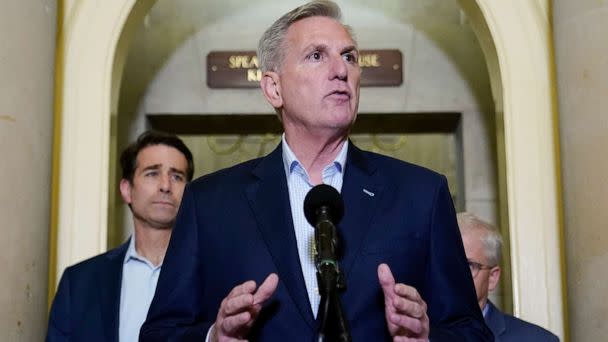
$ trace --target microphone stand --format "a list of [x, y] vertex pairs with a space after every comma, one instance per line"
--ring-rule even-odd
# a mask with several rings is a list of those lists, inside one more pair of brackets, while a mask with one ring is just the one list
[[348, 325], [344, 315], [339, 294], [339, 290], [344, 290], [346, 287], [345, 280], [340, 271], [339, 266], [336, 260], [336, 253], [337, 237], [335, 227], [329, 218], [329, 214], [326, 207], [322, 206], [318, 212], [320, 219], [317, 224], [315, 231], [315, 255], [317, 267], [317, 280], [321, 297], [319, 307], [318, 317], [320, 322], [319, 331], [317, 342], [351, 342], [352, 340], [349, 331]]
[[329, 263], [319, 264], [317, 275], [319, 290], [321, 296], [318, 315], [320, 324], [317, 342], [352, 342], [347, 322], [344, 316], [338, 289], [343, 289], [345, 284], [337, 266]]

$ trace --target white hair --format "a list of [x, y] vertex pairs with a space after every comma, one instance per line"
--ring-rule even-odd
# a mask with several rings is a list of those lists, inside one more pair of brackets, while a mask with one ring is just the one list
[[[338, 5], [332, 1], [326, 0], [315, 0], [296, 8], [282, 16], [269, 27], [264, 33], [259, 41], [257, 54], [262, 72], [271, 71], [278, 71], [282, 63], [285, 56], [283, 43], [284, 45], [285, 36], [288, 29], [293, 23], [306, 18], [318, 16], [331, 18], [336, 20], [341, 23], [341, 11]], [[350, 27], [346, 25], [342, 24], [349, 33], [354, 42], [354, 36]]]
[[502, 246], [503, 240], [497, 228], [489, 223], [482, 220], [473, 214], [466, 212], [457, 213], [457, 219], [461, 234], [470, 233], [479, 233], [480, 231], [479, 237], [482, 242], [487, 259], [491, 266], [496, 266], [501, 262], [502, 256]]

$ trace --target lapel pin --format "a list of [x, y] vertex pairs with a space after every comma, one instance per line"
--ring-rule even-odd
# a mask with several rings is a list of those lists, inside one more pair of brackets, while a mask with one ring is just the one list
[[364, 188], [363, 191], [366, 194], [371, 197], [374, 197], [375, 195], [374, 193]]

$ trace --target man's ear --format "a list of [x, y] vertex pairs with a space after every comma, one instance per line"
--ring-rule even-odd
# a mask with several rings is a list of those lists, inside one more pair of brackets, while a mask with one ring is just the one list
[[125, 179], [121, 179], [119, 187], [120, 189], [121, 196], [125, 202], [125, 203], [130, 204], [131, 204], [131, 189], [132, 185], [129, 181]]
[[488, 288], [489, 291], [493, 291], [498, 285], [501, 273], [501, 269], [500, 266], [494, 266], [490, 271], [489, 277]]
[[267, 71], [262, 74], [262, 77], [260, 81], [260, 85], [264, 96], [271, 105], [275, 108], [282, 108], [283, 104], [279, 77], [277, 73], [272, 71]]

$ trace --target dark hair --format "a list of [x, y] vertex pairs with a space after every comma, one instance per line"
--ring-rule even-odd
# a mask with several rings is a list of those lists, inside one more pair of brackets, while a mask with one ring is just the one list
[[180, 138], [175, 135], [161, 132], [151, 131], [145, 131], [138, 137], [136, 141], [132, 143], [123, 150], [120, 158], [120, 162], [122, 170], [122, 179], [126, 179], [132, 184], [137, 161], [137, 157], [140, 151], [149, 146], [160, 145], [164, 145], [175, 148], [183, 154], [187, 161], [186, 177], [188, 181], [192, 180], [194, 171], [193, 157], [190, 151]]

